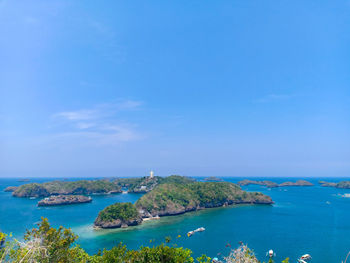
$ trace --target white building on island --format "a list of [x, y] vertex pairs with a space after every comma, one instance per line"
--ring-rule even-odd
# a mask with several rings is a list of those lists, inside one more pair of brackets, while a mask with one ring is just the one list
[[150, 172], [150, 178], [149, 176], [150, 179], [154, 178], [154, 173], [152, 169]]

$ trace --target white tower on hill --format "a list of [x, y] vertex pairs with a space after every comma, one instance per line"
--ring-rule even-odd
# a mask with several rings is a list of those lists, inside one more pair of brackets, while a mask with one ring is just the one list
[[150, 174], [150, 179], [154, 178], [154, 173], [151, 169]]

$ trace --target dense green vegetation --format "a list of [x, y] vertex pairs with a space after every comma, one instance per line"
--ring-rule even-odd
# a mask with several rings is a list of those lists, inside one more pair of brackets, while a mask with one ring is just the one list
[[336, 187], [339, 188], [349, 189], [350, 187], [350, 181], [342, 181], [338, 183], [337, 183]]
[[190, 183], [194, 181], [192, 178], [176, 175], [171, 175], [173, 176], [165, 177], [160, 177], [156, 176], [152, 178], [148, 177], [134, 178], [120, 178], [115, 180], [114, 182], [119, 186], [128, 188], [128, 192], [132, 192], [136, 193], [141, 192], [148, 192], [154, 189], [157, 185], [167, 183]]
[[110, 222], [116, 219], [116, 218], [124, 221], [137, 218], [139, 215], [137, 210], [133, 204], [131, 203], [116, 203], [114, 204], [109, 206], [104, 209], [99, 213], [98, 217], [103, 221], [108, 221]]
[[146, 211], [152, 215], [159, 215], [176, 214], [199, 209], [202, 208], [216, 207], [226, 205], [244, 203], [272, 203], [271, 198], [260, 193], [249, 193], [240, 189], [240, 187], [232, 183], [224, 182], [196, 182], [188, 184], [179, 184], [173, 183], [160, 185], [152, 191], [141, 197], [135, 204], [138, 209], [141, 209]]
[[50, 195], [50, 194], [45, 187], [42, 186], [42, 184], [34, 183], [29, 183], [31, 184], [26, 184], [18, 187], [13, 193], [14, 196], [23, 197], [45, 197]]
[[148, 177], [144, 176], [146, 177], [136, 178], [119, 178], [114, 181], [118, 186], [128, 188], [128, 192], [139, 193], [145, 193], [150, 191], [155, 188], [158, 184], [162, 182], [164, 178], [156, 176], [152, 178]]
[[182, 184], [186, 184], [195, 182], [195, 179], [189, 177], [177, 175], [171, 175], [171, 176], [163, 178], [162, 179], [161, 183], [165, 183], [170, 184], [168, 183]]
[[81, 180], [79, 181], [55, 181], [43, 183], [42, 184], [34, 183], [26, 184], [18, 187], [13, 193], [14, 196], [21, 197], [45, 197], [50, 195], [67, 194], [103, 194], [111, 192], [120, 192], [121, 190], [120, 186], [119, 186], [114, 183], [107, 180]]
[[[60, 227], [58, 229], [52, 228], [46, 219], [42, 219], [42, 222], [37, 227], [27, 232], [24, 238], [24, 242], [20, 242], [14, 239], [6, 243], [4, 247], [0, 249], [0, 263], [10, 262], [15, 263], [192, 263], [196, 262], [201, 263], [207, 263], [211, 262], [211, 258], [203, 255], [195, 260], [192, 256], [192, 251], [188, 249], [176, 246], [176, 244], [170, 245], [170, 239], [160, 245], [151, 247], [144, 246], [137, 250], [129, 250], [126, 246], [121, 244], [109, 250], [106, 249], [94, 255], [90, 255], [75, 243], [78, 237], [71, 230]], [[259, 263], [252, 250], [243, 245], [237, 249], [232, 250], [228, 257], [226, 257], [220, 262], [227, 263]], [[282, 263], [289, 263], [288, 258]], [[5, 236], [0, 232], [0, 237]]]
[[104, 228], [111, 228], [126, 227], [130, 225], [136, 225], [141, 223], [143, 218], [149, 218], [157, 216], [178, 215], [190, 211], [194, 211], [200, 209], [236, 204], [248, 203], [251, 204], [272, 204], [271, 198], [263, 194], [254, 192], [250, 193], [241, 190], [240, 187], [232, 183], [224, 182], [194, 182], [182, 177], [172, 176], [166, 181], [172, 183], [162, 183], [140, 198], [134, 205], [130, 203], [118, 203], [109, 206], [100, 212], [95, 221], [95, 225]]
[[173, 183], [188, 183], [193, 181], [192, 179], [180, 176], [171, 176], [167, 177], [157, 177], [149, 178], [151, 177], [133, 178], [123, 178], [117, 179], [113, 182], [106, 180], [91, 180], [69, 181], [54, 181], [38, 184], [40, 183], [31, 183], [22, 185], [13, 190], [13, 195], [17, 197], [46, 197], [52, 195], [57, 195], [61, 194], [68, 195], [78, 195], [97, 194], [116, 193], [121, 192], [121, 187], [127, 187], [129, 192], [148, 192], [154, 189], [157, 185], [170, 182]]

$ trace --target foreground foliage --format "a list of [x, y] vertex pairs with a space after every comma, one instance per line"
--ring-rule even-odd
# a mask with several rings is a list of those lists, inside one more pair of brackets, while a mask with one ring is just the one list
[[[58, 229], [51, 227], [47, 219], [43, 218], [36, 228], [29, 231], [25, 234], [23, 243], [17, 240], [7, 242], [0, 249], [0, 263], [10, 262], [17, 263], [192, 263], [196, 262], [201, 263], [207, 263], [214, 262], [211, 258], [204, 255], [195, 259], [192, 256], [192, 251], [188, 249], [169, 245], [164, 243], [158, 246], [150, 247], [142, 247], [137, 250], [129, 250], [126, 246], [121, 244], [109, 250], [105, 249], [101, 252], [94, 255], [89, 255], [80, 247], [74, 243], [78, 238], [71, 230], [60, 227]], [[232, 251], [228, 257], [218, 262], [227, 263], [259, 263], [252, 251], [246, 246], [242, 244], [238, 249]], [[0, 241], [2, 241], [7, 237], [0, 232]], [[289, 263], [288, 258], [281, 263]], [[166, 243], [171, 242], [168, 237]]]

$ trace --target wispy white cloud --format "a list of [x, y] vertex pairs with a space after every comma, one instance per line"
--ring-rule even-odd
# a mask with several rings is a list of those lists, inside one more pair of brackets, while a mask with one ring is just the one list
[[55, 128], [59, 127], [64, 131], [53, 134], [52, 138], [58, 141], [74, 139], [72, 140], [84, 141], [89, 144], [102, 145], [113, 144], [141, 139], [143, 136], [135, 129], [138, 125], [119, 120], [118, 116], [121, 112], [138, 110], [142, 104], [140, 101], [128, 100], [121, 100], [116, 103], [107, 103], [95, 105], [89, 109], [83, 109], [72, 111], [63, 111], [52, 115], [52, 119], [55, 124]]
[[76, 125], [78, 129], [83, 129], [81, 130], [85, 129], [88, 129], [93, 127], [96, 126], [96, 123], [86, 122], [78, 122]]
[[65, 111], [57, 113], [52, 115], [53, 118], [58, 119], [70, 121], [81, 121], [99, 119], [108, 117], [116, 114], [121, 111], [131, 110], [135, 110], [139, 109], [142, 104], [142, 101], [128, 100], [123, 100], [116, 103], [110, 103], [98, 104], [89, 109], [83, 109], [72, 111]]
[[133, 110], [139, 108], [142, 104], [143, 103], [139, 101], [129, 100], [125, 100], [127, 101], [120, 102], [117, 106], [118, 109], [121, 110], [131, 110], [131, 109]]
[[98, 114], [96, 110], [79, 110], [77, 111], [67, 111], [58, 113], [53, 116], [53, 117], [58, 118], [67, 119], [65, 120], [73, 121], [90, 120], [98, 117]]

